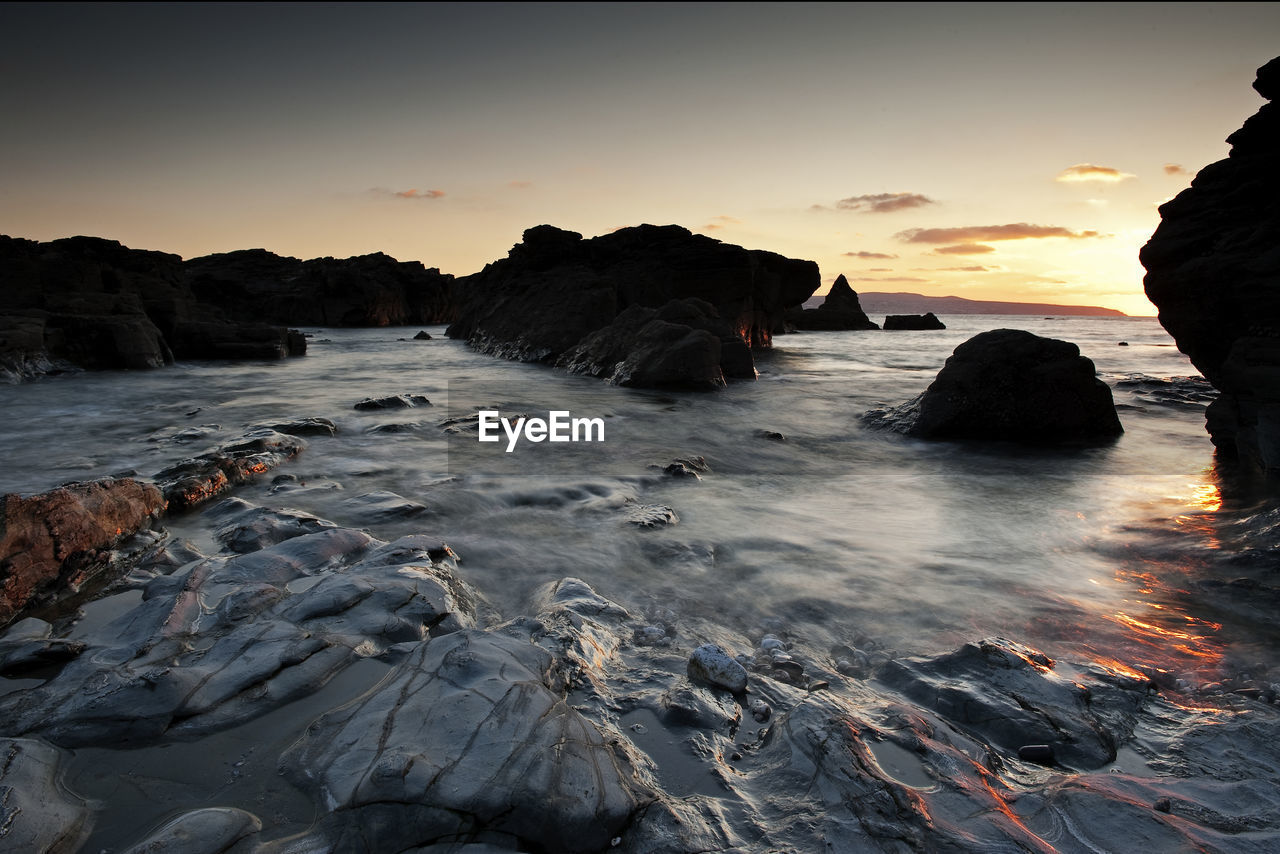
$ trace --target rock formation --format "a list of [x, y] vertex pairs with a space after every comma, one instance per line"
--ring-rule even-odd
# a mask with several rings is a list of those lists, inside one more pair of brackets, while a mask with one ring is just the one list
[[1280, 472], [1280, 250], [1280, 103], [1280, 57], [1259, 69], [1253, 87], [1269, 102], [1226, 139], [1232, 146], [1228, 158], [1204, 167], [1186, 190], [1160, 208], [1162, 222], [1139, 255], [1148, 272], [1144, 280], [1147, 297], [1159, 308], [1159, 320], [1199, 371], [1222, 393], [1207, 413], [1207, 428], [1221, 454], [1241, 460], [1248, 467]]
[[75, 591], [109, 562], [111, 550], [165, 509], [165, 501], [157, 487], [131, 479], [107, 480], [73, 484], [30, 497], [9, 494], [0, 499], [0, 627], [11, 620], [15, 614], [41, 596], [57, 597]]
[[199, 302], [186, 285], [180, 257], [165, 253], [131, 249], [117, 242], [89, 237], [74, 237], [44, 243], [0, 236], [0, 379], [14, 382], [59, 369], [155, 368], [181, 358], [277, 358], [306, 352], [302, 335], [262, 323], [260, 317], [231, 318], [217, 307]]
[[[723, 243], [676, 226], [644, 225], [585, 240], [579, 234], [544, 225], [528, 229], [507, 257], [458, 282], [462, 300], [458, 319], [449, 327], [448, 336], [463, 339], [484, 352], [522, 361], [561, 362], [564, 367], [634, 385], [708, 387], [720, 384], [724, 377], [755, 377], [747, 346], [765, 348], [787, 309], [803, 302], [819, 284], [817, 264]], [[666, 353], [667, 367], [653, 361]], [[674, 346], [682, 356], [670, 356]]]
[[869, 319], [861, 307], [857, 294], [851, 289], [845, 276], [841, 274], [837, 278], [823, 303], [816, 309], [794, 309], [786, 314], [786, 323], [798, 330], [830, 331], [879, 329], [879, 326]]
[[277, 324], [361, 327], [443, 323], [452, 320], [456, 310], [453, 293], [454, 277], [416, 261], [402, 262], [380, 253], [343, 259], [327, 257], [307, 261], [276, 255], [261, 248], [198, 257], [184, 263], [185, 280], [198, 300], [219, 307], [226, 315], [245, 321], [253, 319]]
[[947, 327], [930, 311], [922, 315], [890, 315], [886, 317], [883, 328], [887, 330], [942, 330]]
[[981, 333], [958, 346], [927, 390], [901, 407], [869, 413], [865, 417], [870, 426], [891, 429], [921, 438], [995, 440], [1034, 443], [1095, 443], [1115, 438], [1124, 432], [1115, 410], [1110, 388], [1098, 378], [1092, 361], [1081, 355], [1075, 344], [1018, 330], [1000, 329]]

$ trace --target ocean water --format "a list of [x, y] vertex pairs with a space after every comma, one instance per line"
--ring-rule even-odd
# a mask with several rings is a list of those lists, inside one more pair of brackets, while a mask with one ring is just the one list
[[[336, 436], [311, 436], [299, 457], [229, 495], [251, 504], [305, 511], [385, 540], [420, 532], [445, 540], [459, 557], [460, 574], [506, 619], [536, 612], [536, 592], [549, 582], [577, 576], [637, 617], [699, 627], [675, 638], [680, 649], [707, 627], [748, 647], [770, 631], [827, 674], [852, 647], [876, 662], [939, 655], [995, 635], [1045, 651], [1066, 675], [1085, 668], [1154, 680], [1166, 705], [1108, 767], [1082, 779], [1080, 791], [1122, 786], [1075, 820], [1067, 806], [1023, 813], [1043, 842], [1061, 850], [1099, 850], [1097, 840], [1121, 831], [1147, 780], [1166, 773], [1178, 739], [1218, 711], [1253, 704], [1231, 738], [1174, 797], [1192, 797], [1203, 816], [1263, 810], [1268, 796], [1233, 795], [1239, 756], [1268, 756], [1280, 677], [1273, 577], [1280, 510], [1264, 492], [1217, 469], [1202, 417], [1212, 392], [1153, 318], [949, 316], [947, 331], [806, 333], [782, 336], [757, 360], [761, 378], [708, 394], [621, 389], [593, 379], [480, 355], [432, 327], [433, 341], [410, 340], [417, 329], [313, 329], [306, 358], [257, 363], [186, 363], [150, 372], [85, 372], [0, 388], [0, 492], [40, 492], [64, 482], [131, 472], [145, 476], [242, 436], [252, 426], [315, 416], [336, 422]], [[62, 786], [96, 805], [84, 851], [120, 851], [178, 812], [204, 806], [239, 806], [265, 818], [268, 838], [310, 845], [319, 807], [278, 775], [276, 761], [315, 716], [359, 697], [385, 677], [391, 664], [364, 658], [305, 699], [193, 742], [167, 739], [125, 750], [106, 743], [67, 751]], [[980, 331], [1008, 326], [1077, 343], [1113, 391], [1125, 434], [1104, 446], [1062, 449], [975, 442], [926, 442], [866, 429], [861, 414], [905, 402], [927, 387], [954, 347]], [[657, 765], [657, 778], [672, 798], [727, 796], [707, 771], [708, 760], [642, 705], [618, 721]], [[867, 741], [881, 772], [926, 797], [924, 812], [940, 822], [1002, 823], [930, 783], [917, 754], [882, 738]], [[478, 442], [478, 411], [516, 417], [599, 419], [603, 442]], [[101, 641], [142, 598], [137, 589], [85, 604], [55, 631], [70, 638]], [[221, 501], [162, 520], [170, 536], [216, 555]], [[836, 701], [872, 718], [893, 693], [862, 676], [830, 687]], [[816, 837], [758, 814], [731, 831], [749, 840], [761, 821], [770, 837], [807, 850]], [[366, 397], [424, 394], [433, 405], [371, 413], [353, 408]], [[731, 777], [739, 788], [723, 803], [753, 803], [772, 778]], [[0, 696], [40, 685], [41, 678], [0, 679]], [[1050, 781], [1005, 775], [1040, 798]], [[663, 471], [677, 459], [701, 477], [675, 477]], [[652, 670], [641, 680], [684, 678]]]
[[[531, 592], [548, 581], [575, 575], [629, 608], [663, 605], [743, 631], [778, 625], [816, 649], [857, 642], [898, 655], [935, 654], [988, 635], [1004, 635], [1056, 655], [1113, 661], [1191, 688], [1241, 676], [1266, 681], [1278, 638], [1250, 596], [1248, 579], [1264, 572], [1275, 524], [1267, 501], [1235, 493], [1217, 472], [1202, 418], [1208, 389], [1154, 318], [956, 316], [945, 331], [805, 333], [781, 336], [759, 362], [760, 378], [708, 394], [623, 389], [539, 366], [492, 359], [442, 336], [414, 342], [414, 329], [316, 329], [306, 358], [268, 363], [188, 363], [157, 371], [82, 373], [0, 388], [0, 492], [34, 492], [68, 481], [130, 471], [145, 475], [241, 435], [247, 426], [289, 418], [324, 417], [339, 425], [336, 437], [310, 437], [304, 453], [272, 474], [296, 477], [287, 490], [273, 489], [271, 475], [234, 493], [253, 503], [304, 510], [385, 538], [422, 531], [445, 539], [461, 557], [465, 576], [507, 617], [524, 613]], [[1076, 342], [1112, 389], [1126, 433], [1111, 445], [1080, 449], [1035, 449], [1000, 444], [926, 442], [865, 430], [859, 416], [869, 409], [902, 403], [925, 389], [956, 345], [984, 329], [1011, 327]], [[602, 421], [605, 440], [591, 443], [479, 443], [474, 422], [477, 409], [545, 417], [552, 409]], [[426, 394], [433, 406], [368, 414], [352, 409], [363, 397]], [[173, 534], [213, 550], [206, 511], [168, 519]], [[666, 477], [660, 467], [697, 456], [707, 463], [700, 480]], [[645, 528], [628, 520], [648, 515], [675, 522]]]

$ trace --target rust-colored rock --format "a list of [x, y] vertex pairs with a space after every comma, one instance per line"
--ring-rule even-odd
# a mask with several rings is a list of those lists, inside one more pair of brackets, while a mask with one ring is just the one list
[[0, 505], [0, 626], [8, 623], [18, 612], [41, 596], [74, 590], [105, 565], [106, 554], [123, 539], [144, 527], [153, 516], [165, 510], [166, 502], [157, 487], [131, 479], [107, 480], [72, 484], [26, 498], [13, 493], [4, 496]]

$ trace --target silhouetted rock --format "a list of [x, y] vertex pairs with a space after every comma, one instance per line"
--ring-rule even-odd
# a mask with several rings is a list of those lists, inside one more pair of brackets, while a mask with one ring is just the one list
[[218, 307], [229, 317], [237, 320], [300, 325], [346, 326], [379, 326], [438, 323], [452, 320], [456, 312], [453, 294], [453, 277], [415, 261], [402, 262], [381, 253], [342, 259], [327, 257], [305, 261], [256, 249], [202, 256], [184, 263], [185, 279], [198, 300]]
[[[633, 385], [682, 385], [711, 388], [720, 383], [716, 376], [755, 377], [748, 347], [769, 347], [772, 333], [788, 308], [802, 303], [818, 285], [817, 265], [762, 251], [752, 251], [694, 234], [678, 226], [644, 225], [585, 240], [578, 234], [544, 225], [529, 229], [507, 257], [458, 282], [464, 299], [459, 317], [446, 333], [490, 354], [523, 361], [561, 362], [563, 367]], [[647, 364], [664, 352], [678, 352], [664, 364]], [[678, 359], [691, 359], [694, 365], [673, 375]]]
[[878, 330], [878, 325], [869, 319], [861, 307], [857, 294], [851, 289], [845, 276], [841, 274], [837, 278], [823, 303], [816, 309], [793, 309], [786, 314], [786, 322], [798, 330], [815, 331]]
[[413, 340], [432, 340], [432, 336], [423, 329], [413, 336]]
[[226, 317], [217, 307], [200, 303], [184, 281], [181, 259], [177, 255], [126, 248], [118, 242], [89, 237], [75, 237], [43, 243], [0, 236], [0, 373], [0, 377], [14, 382], [73, 365], [93, 369], [132, 369], [160, 367], [178, 358], [274, 358], [306, 352], [301, 334], [261, 324], [261, 316], [239, 320]]
[[1000, 329], [981, 333], [958, 346], [927, 390], [913, 400], [894, 409], [871, 412], [864, 417], [870, 426], [891, 429], [922, 438], [996, 440], [1036, 443], [1094, 443], [1115, 438], [1124, 432], [1115, 411], [1110, 387], [1097, 378], [1094, 365], [1072, 342], [1043, 338], [1021, 330]]
[[1269, 102], [1226, 139], [1232, 146], [1229, 157], [1202, 169], [1186, 190], [1160, 208], [1162, 222], [1139, 255], [1146, 271], [1145, 293], [1159, 309], [1159, 319], [1199, 371], [1223, 393], [1207, 412], [1207, 427], [1218, 450], [1261, 470], [1280, 471], [1280, 285], [1280, 157], [1280, 105], [1273, 101], [1280, 93], [1280, 61], [1278, 57], [1260, 68], [1254, 86]]
[[573, 373], [583, 373], [604, 378], [613, 383], [624, 386], [708, 389], [725, 384], [725, 378], [756, 379], [754, 364], [748, 346], [705, 301], [691, 298], [671, 301], [658, 310], [632, 304], [608, 325], [590, 334], [558, 359], [556, 365]]
[[944, 330], [946, 326], [931, 312], [921, 315], [890, 315], [886, 317], [883, 328], [887, 330]]
[[37, 599], [52, 599], [77, 588], [109, 563], [110, 551], [126, 537], [141, 529], [167, 506], [158, 488], [132, 479], [106, 480], [72, 484], [29, 497], [9, 493], [0, 500], [0, 627]]

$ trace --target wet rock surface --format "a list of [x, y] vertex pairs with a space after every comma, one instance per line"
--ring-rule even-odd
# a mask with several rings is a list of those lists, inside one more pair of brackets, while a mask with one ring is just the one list
[[958, 346], [927, 390], [914, 400], [893, 409], [871, 411], [863, 419], [873, 428], [888, 429], [927, 439], [971, 439], [1053, 444], [1058, 443], [1097, 443], [1111, 440], [1123, 433], [1109, 387], [1097, 377], [1093, 362], [1082, 355], [1075, 344], [1018, 330], [1002, 329], [981, 333]]
[[1223, 395], [1210, 408], [1206, 425], [1216, 447], [1227, 457], [1241, 460], [1248, 467], [1270, 472], [1280, 471], [1280, 291], [1274, 285], [1280, 266], [1275, 247], [1280, 240], [1280, 168], [1274, 153], [1280, 142], [1280, 104], [1275, 103], [1280, 57], [1259, 68], [1253, 87], [1268, 101], [1226, 140], [1232, 145], [1228, 158], [1204, 167], [1186, 190], [1160, 207], [1161, 223], [1139, 255], [1147, 271], [1144, 281], [1147, 296], [1159, 309], [1160, 321], [1197, 368]]
[[201, 455], [184, 460], [157, 473], [153, 478], [162, 490], [170, 512], [190, 509], [236, 486], [244, 484], [294, 458], [307, 446], [302, 438], [266, 428], [249, 431], [238, 440]]
[[819, 285], [817, 265], [762, 251], [752, 251], [694, 234], [681, 227], [642, 225], [586, 240], [579, 234], [544, 225], [528, 229], [507, 257], [458, 282], [465, 301], [447, 334], [490, 354], [523, 361], [561, 362], [563, 367], [629, 385], [715, 387], [724, 376], [755, 378], [749, 347], [768, 347], [788, 308], [801, 304]]
[[[1280, 825], [1280, 811], [1229, 805], [1280, 803], [1273, 742], [1255, 732], [1280, 720], [1274, 708], [1253, 703], [1245, 714], [1201, 712], [1170, 703], [1146, 677], [1056, 660], [1015, 641], [992, 637], [935, 657], [898, 658], [843, 645], [819, 652], [774, 621], [750, 636], [662, 606], [630, 610], [572, 576], [544, 586], [530, 598], [528, 613], [504, 620], [463, 580], [458, 556], [439, 539], [416, 535], [389, 542], [320, 520], [231, 500], [211, 509], [232, 551], [156, 563], [167, 567], [133, 589], [140, 600], [107, 625], [80, 634], [80, 648], [38, 685], [0, 696], [0, 720], [13, 761], [0, 768], [0, 810], [28, 797], [11, 831], [36, 844], [91, 834], [97, 809], [57, 785], [60, 747], [84, 752], [128, 746], [132, 755], [200, 747], [239, 732], [261, 732], [231, 768], [219, 803], [178, 798], [138, 811], [135, 821], [91, 838], [123, 850], [236, 851], [536, 850], [648, 852], [702, 850], [917, 850], [1028, 849], [1091, 850], [1118, 833], [1158, 849], [1263, 850]], [[31, 619], [11, 627], [0, 654], [59, 639], [50, 624]], [[279, 825], [259, 793], [267, 778], [289, 783], [297, 819]], [[1227, 779], [1202, 776], [1238, 743], [1256, 745]], [[1148, 756], [1149, 770], [1134, 774], [1133, 756]], [[344, 682], [365, 665], [374, 676]]]
[[73, 484], [34, 496], [5, 495], [0, 506], [0, 626], [39, 597], [56, 598], [74, 590], [111, 561], [110, 551], [165, 510], [166, 500], [155, 486], [127, 478]]

